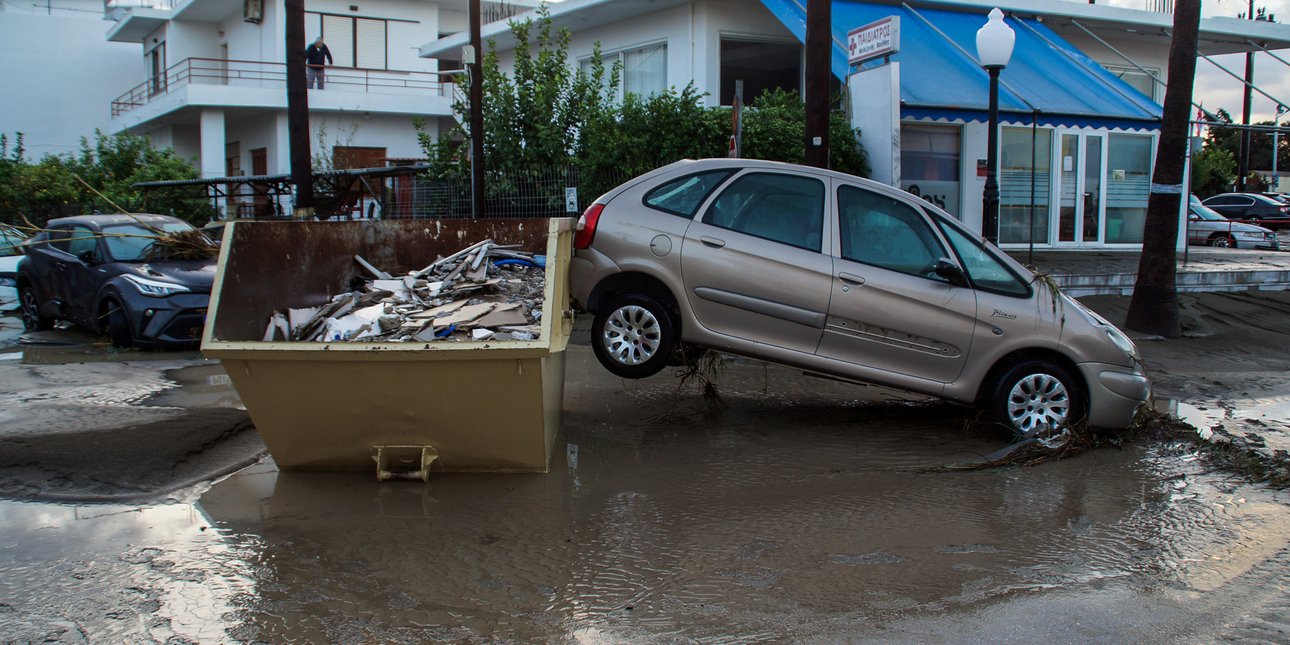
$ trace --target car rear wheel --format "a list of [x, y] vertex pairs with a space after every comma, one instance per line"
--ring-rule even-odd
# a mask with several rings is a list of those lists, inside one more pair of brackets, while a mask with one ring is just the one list
[[53, 320], [40, 314], [39, 305], [34, 288], [30, 285], [24, 285], [21, 290], [21, 314], [25, 331], [43, 331], [51, 329], [53, 325]]
[[133, 344], [133, 340], [125, 310], [114, 301], [107, 304], [107, 333], [113, 346], [120, 348], [130, 348]]
[[661, 371], [669, 362], [677, 343], [676, 327], [670, 314], [664, 306], [652, 298], [638, 294], [629, 294], [615, 298], [595, 314], [591, 330], [593, 350], [600, 363], [612, 373], [620, 377], [636, 379], [649, 377]]
[[1209, 245], [1213, 247], [1224, 248], [1236, 248], [1235, 240], [1231, 236], [1220, 234], [1216, 234], [1210, 238]]
[[1020, 437], [1029, 438], [1080, 420], [1084, 415], [1084, 397], [1077, 382], [1065, 368], [1046, 360], [1039, 359], [1020, 362], [1003, 371], [996, 381], [989, 401], [991, 417], [1004, 425]]

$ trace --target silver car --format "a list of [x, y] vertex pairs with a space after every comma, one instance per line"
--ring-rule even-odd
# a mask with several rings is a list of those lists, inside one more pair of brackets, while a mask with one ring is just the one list
[[1263, 227], [1233, 221], [1204, 205], [1196, 196], [1192, 195], [1189, 202], [1188, 223], [1188, 240], [1190, 244], [1203, 244], [1216, 247], [1233, 248], [1269, 248], [1275, 250], [1281, 249], [1276, 233]]
[[663, 370], [681, 343], [767, 361], [841, 379], [885, 385], [985, 407], [990, 416], [1022, 436], [1085, 419], [1096, 428], [1123, 429], [1149, 395], [1149, 383], [1132, 342], [1121, 331], [1073, 299], [1063, 295], [943, 211], [892, 187], [840, 173], [789, 164], [738, 159], [680, 161], [633, 179], [597, 199], [580, 219], [570, 274], [572, 295], [581, 308], [593, 313], [592, 343], [595, 356], [612, 374], [641, 379]]

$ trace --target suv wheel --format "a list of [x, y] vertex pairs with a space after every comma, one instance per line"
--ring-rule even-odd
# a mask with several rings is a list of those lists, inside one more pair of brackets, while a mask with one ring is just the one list
[[25, 331], [44, 331], [53, 328], [53, 320], [40, 314], [36, 294], [32, 285], [24, 285], [21, 290], [21, 315]]
[[1074, 378], [1061, 366], [1045, 360], [1027, 360], [1012, 366], [1004, 371], [996, 382], [989, 400], [991, 417], [1008, 427], [1017, 435], [1028, 438], [1049, 430], [1054, 430], [1081, 419], [1084, 413], [1084, 398]]
[[107, 333], [113, 346], [120, 348], [130, 348], [133, 344], [133, 340], [125, 310], [113, 300], [107, 304]]
[[627, 294], [615, 298], [595, 314], [591, 330], [593, 350], [597, 358], [606, 369], [620, 377], [636, 379], [649, 377], [661, 371], [669, 361], [677, 342], [675, 325], [671, 316], [663, 305], [648, 296], [637, 294]]

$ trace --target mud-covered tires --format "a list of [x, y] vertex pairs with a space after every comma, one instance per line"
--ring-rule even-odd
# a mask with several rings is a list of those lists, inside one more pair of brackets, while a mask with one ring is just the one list
[[33, 286], [27, 284], [22, 287], [20, 297], [21, 315], [25, 331], [43, 331], [51, 329], [54, 323], [53, 319], [43, 316], [39, 311], [39, 303]]
[[107, 334], [113, 346], [120, 348], [130, 348], [133, 344], [133, 338], [125, 310], [113, 300], [107, 304], [107, 324], [106, 328]]
[[1085, 419], [1085, 397], [1078, 380], [1061, 365], [1041, 359], [1022, 361], [1003, 370], [994, 382], [988, 401], [990, 418], [1005, 426], [1018, 436], [1028, 438]]
[[615, 298], [597, 311], [591, 329], [591, 340], [594, 354], [602, 365], [613, 374], [623, 378], [639, 379], [655, 375], [668, 364], [677, 344], [677, 327], [670, 313], [662, 304], [650, 297], [640, 294], [627, 294]]

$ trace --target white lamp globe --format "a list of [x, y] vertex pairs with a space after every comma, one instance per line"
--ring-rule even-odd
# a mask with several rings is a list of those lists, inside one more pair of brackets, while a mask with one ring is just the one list
[[989, 12], [987, 23], [977, 32], [976, 39], [978, 55], [981, 65], [985, 67], [1006, 67], [1011, 57], [1015, 42], [1015, 33], [1004, 21], [1004, 14], [1000, 9], [994, 8]]

